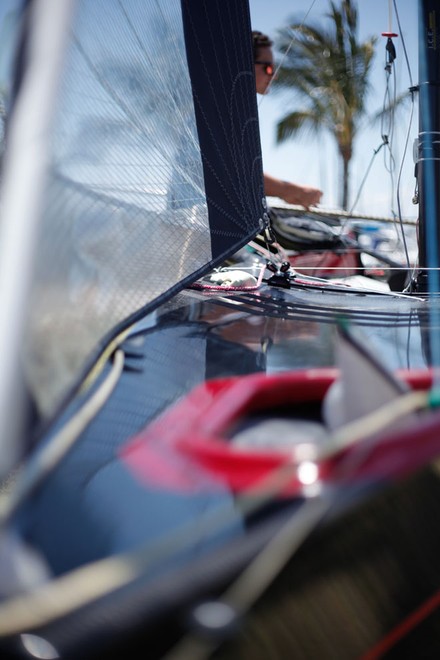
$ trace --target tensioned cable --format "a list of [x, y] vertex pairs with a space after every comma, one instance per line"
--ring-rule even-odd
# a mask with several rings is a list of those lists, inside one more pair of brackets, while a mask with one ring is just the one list
[[[292, 37], [288, 46], [285, 52], [281, 58], [280, 61], [275, 70], [275, 72], [270, 81], [267, 87], [267, 92], [263, 95], [259, 101], [258, 105], [261, 105], [266, 95], [269, 91], [276, 76], [293, 45], [294, 41], [294, 37]], [[301, 30], [313, 8], [317, 0], [312, 0], [312, 1], [302, 20], [298, 30]]]
[[402, 45], [407, 66], [408, 72], [411, 88], [413, 87], [413, 83], [412, 74], [410, 63], [408, 57], [405, 40], [404, 38], [399, 15], [397, 7], [396, 0], [393, 0], [394, 8], [399, 29], [401, 36]]
[[[403, 155], [399, 172], [397, 187], [397, 199], [399, 218], [402, 227], [401, 231], [405, 249], [407, 252], [407, 247], [405, 234], [403, 230], [403, 226], [401, 210], [400, 195], [400, 185], [404, 162], [406, 157], [410, 134], [412, 126], [414, 111], [414, 97], [415, 89], [413, 83], [412, 71], [408, 56], [406, 45], [406, 41], [403, 33], [398, 10], [396, 0], [393, 0], [394, 9], [399, 30], [401, 37], [402, 46], [410, 83], [410, 92], [412, 96], [411, 114], [406, 137]], [[416, 269], [416, 265], [414, 265], [409, 286], [410, 286]]]
[[414, 263], [412, 270], [410, 262], [406, 237], [403, 226], [402, 219], [400, 196], [400, 186], [404, 163], [406, 158], [410, 134], [412, 126], [414, 111], [414, 98], [412, 93], [411, 113], [404, 145], [404, 152], [402, 158], [398, 176], [396, 194], [396, 199], [398, 207], [398, 215], [401, 228], [401, 234], [405, 252], [407, 264], [409, 269], [413, 271], [410, 280], [413, 278], [416, 267]]
[[[399, 171], [396, 193], [396, 197], [398, 208], [398, 215], [401, 228], [401, 233], [407, 260], [408, 265], [409, 264], [409, 260], [406, 237], [404, 232], [402, 218], [400, 196], [400, 186], [404, 163], [406, 159], [407, 152], [410, 134], [412, 126], [414, 111], [414, 88], [411, 68], [407, 52], [405, 38], [400, 21], [396, 0], [393, 0], [393, 4], [402, 44], [410, 84], [411, 102], [411, 107], [410, 120], [408, 126], [406, 137], [404, 145], [404, 150]], [[390, 15], [391, 13], [391, 0], [390, 1]], [[414, 274], [415, 265], [414, 264], [413, 274]]]
[[[394, 126], [394, 109], [390, 94], [390, 83], [391, 73], [394, 72], [394, 105], [396, 101], [396, 88], [394, 66], [394, 61], [387, 64], [385, 68], [386, 74], [386, 82], [381, 119], [381, 130], [382, 142], [373, 152], [372, 156], [360, 185], [355, 199], [348, 214], [352, 214], [359, 200], [362, 191], [376, 156], [384, 145], [388, 149], [390, 156], [390, 163], [388, 164], [384, 161], [386, 170], [390, 173], [391, 177], [392, 193], [392, 200], [394, 197], [394, 181], [392, 173], [394, 169], [394, 160], [392, 152], [392, 138]], [[388, 115], [389, 120], [387, 130], [385, 130], [385, 116]], [[389, 6], [390, 14], [389, 20], [391, 25], [391, 6]], [[343, 228], [346, 223], [342, 223], [342, 230]], [[387, 112], [387, 103], [389, 109]], [[391, 33], [391, 26], [389, 29]]]
[[[357, 203], [372, 166], [374, 159], [383, 146], [387, 147], [390, 153], [390, 164], [385, 168], [390, 172], [392, 179], [392, 198], [394, 198], [394, 180], [392, 174], [394, 167], [394, 161], [392, 153], [392, 146], [387, 136], [384, 137], [384, 126], [383, 128], [384, 117], [382, 117], [382, 129], [383, 141], [379, 147], [374, 152], [362, 181], [355, 200], [348, 215], [352, 214]], [[411, 268], [406, 238], [402, 227], [401, 233], [407, 267], [402, 267], [402, 271]], [[405, 144], [404, 154], [399, 172], [398, 185], [399, 186], [408, 143], [410, 129], [412, 124], [413, 110], [412, 109], [409, 127], [407, 137]], [[394, 109], [390, 110], [390, 129], [387, 133], [392, 134], [394, 123]], [[277, 68], [277, 72], [292, 46], [294, 39], [292, 38], [288, 47], [280, 63]], [[389, 96], [389, 75], [388, 75], [384, 101], [384, 107]], [[397, 193], [398, 197], [397, 201], [398, 205], [399, 217], [400, 224], [402, 225], [402, 221], [401, 208], [398, 188]], [[301, 24], [303, 25], [315, 2], [313, 2], [306, 14]], [[348, 220], [341, 224], [340, 232], [341, 234]], [[396, 87], [394, 83], [394, 99], [396, 99]], [[391, 1], [389, 6], [390, 20], [391, 22]], [[406, 52], [406, 47], [404, 47], [408, 66], [409, 64]], [[319, 269], [319, 263], [314, 267]], [[272, 83], [273, 78], [270, 82], [269, 87]], [[400, 28], [400, 20], [399, 22], [399, 30]], [[390, 100], [389, 105], [392, 105]]]
[[358, 202], [363, 189], [369, 174], [374, 161], [377, 155], [382, 148], [387, 143], [383, 140], [381, 144], [377, 148], [373, 150], [373, 154], [368, 165], [365, 173], [360, 185], [355, 199], [348, 213], [349, 217], [345, 219], [342, 223], [341, 231], [343, 230], [354, 211], [355, 208]]

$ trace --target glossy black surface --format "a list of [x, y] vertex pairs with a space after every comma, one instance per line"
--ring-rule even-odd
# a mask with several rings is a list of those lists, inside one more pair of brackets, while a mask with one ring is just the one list
[[[429, 354], [424, 336], [430, 322], [429, 307], [420, 299], [352, 291], [347, 293], [332, 285], [326, 290], [300, 282], [289, 289], [264, 285], [257, 291], [208, 293], [187, 289], [134, 327], [122, 345], [125, 355], [125, 368], [111, 397], [54, 471], [22, 505], [11, 520], [11, 526], [43, 556], [52, 574], [58, 576], [88, 563], [124, 552], [149, 547], [154, 558], [143, 573], [143, 583], [154, 585], [183, 566], [195, 566], [215, 552], [246, 541], [249, 522], [226, 487], [200, 488], [186, 493], [140, 481], [121, 460], [120, 450], [138, 433], [175, 402], [207, 379], [258, 372], [275, 373], [280, 371], [334, 366], [336, 324], [349, 322], [352, 328], [388, 368], [423, 368], [429, 364]], [[80, 408], [84, 399], [78, 398], [41, 445], [49, 444], [65, 420]], [[226, 514], [225, 520], [212, 531], [209, 524], [205, 531], [200, 521], [212, 519], [220, 509]], [[184, 543], [173, 546], [173, 536], [185, 525], [189, 531]], [[172, 544], [163, 555], [154, 551], [168, 537]], [[95, 386], [107, 375], [109, 363]], [[237, 550], [233, 559], [238, 562], [242, 552]], [[200, 483], [206, 481], [206, 474], [200, 471]]]
[[[54, 573], [61, 573], [83, 563], [134, 547], [143, 541], [159, 537], [179, 522], [197, 517], [201, 510], [229, 499], [228, 493], [205, 496], [186, 501], [169, 493], [158, 493], [138, 483], [121, 463], [118, 452], [140, 430], [182, 396], [207, 379], [258, 372], [273, 373], [293, 369], [333, 366], [334, 362], [334, 343], [336, 323], [341, 316], [359, 326], [365, 341], [390, 369], [426, 367], [427, 361], [423, 341], [423, 304], [417, 300], [379, 295], [369, 297], [354, 293], [327, 292], [327, 307], [321, 305], [323, 291], [301, 286], [288, 290], [265, 286], [259, 292], [231, 293], [224, 296], [187, 291], [135, 326], [122, 347], [126, 354], [125, 370], [112, 396], [56, 470], [24, 506], [20, 524], [24, 536], [44, 552]], [[65, 526], [66, 514], [71, 524]], [[241, 526], [239, 514], [235, 522]]]

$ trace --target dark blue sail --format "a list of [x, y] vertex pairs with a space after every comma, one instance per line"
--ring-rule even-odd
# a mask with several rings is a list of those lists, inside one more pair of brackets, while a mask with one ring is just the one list
[[242, 242], [243, 230], [249, 238], [254, 232], [256, 218], [262, 220], [265, 209], [265, 202], [261, 176], [261, 160], [254, 80], [252, 52], [249, 47], [250, 29], [249, 17], [242, 3], [206, 2], [202, 0], [182, 0], [183, 17], [185, 32], [185, 45], [190, 73], [201, 153], [212, 243], [213, 259], [230, 250], [231, 242], [238, 246]]

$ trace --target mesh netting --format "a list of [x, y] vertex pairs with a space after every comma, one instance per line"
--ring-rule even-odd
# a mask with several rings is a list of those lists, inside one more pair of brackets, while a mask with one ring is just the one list
[[[40, 412], [49, 415], [80, 373], [98, 345], [109, 332], [141, 310], [145, 310], [207, 267], [244, 243], [256, 230], [262, 211], [260, 190], [257, 209], [254, 194], [235, 190], [229, 194], [227, 179], [253, 186], [251, 179], [238, 170], [224, 174], [216, 165], [216, 158], [224, 168], [224, 146], [234, 152], [239, 168], [241, 161], [229, 124], [233, 123], [250, 160], [253, 175], [262, 178], [250, 49], [243, 45], [232, 76], [224, 84], [224, 101], [217, 104], [218, 74], [225, 69], [221, 65], [212, 73], [207, 65], [205, 75], [212, 85], [210, 113], [205, 119], [213, 136], [220, 120], [227, 129], [213, 140], [218, 157], [201, 155], [198, 120], [195, 110], [196, 87], [187, 61], [181, 3], [177, 0], [152, 2], [108, 0], [76, 3], [52, 129], [50, 165], [44, 196], [44, 211], [40, 226], [25, 344], [26, 375]], [[205, 190], [206, 166], [223, 192], [214, 200]], [[215, 232], [227, 240], [220, 251], [212, 245]], [[216, 47], [200, 34], [200, 44], [214, 52]], [[216, 61], [223, 57], [223, 37], [217, 46]], [[213, 229], [212, 208], [217, 216], [217, 230]], [[254, 153], [248, 148], [250, 126]], [[186, 21], [193, 30], [192, 16]], [[233, 8], [240, 17], [240, 7]]]

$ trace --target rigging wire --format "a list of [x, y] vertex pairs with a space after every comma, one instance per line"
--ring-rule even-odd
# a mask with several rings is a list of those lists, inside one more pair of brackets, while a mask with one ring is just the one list
[[[381, 115], [381, 130], [382, 142], [377, 149], [373, 150], [373, 154], [367, 168], [358, 190], [356, 197], [351, 207], [349, 214], [352, 214], [359, 200], [360, 196], [369, 174], [375, 158], [384, 145], [387, 147], [384, 154], [384, 165], [386, 170], [390, 173], [391, 179], [391, 199], [394, 199], [394, 183], [393, 172], [395, 167], [395, 163], [392, 151], [392, 144], [394, 129], [394, 119], [395, 121], [394, 109], [396, 101], [396, 83], [394, 74], [394, 104], [391, 100], [390, 87], [390, 82], [391, 74], [394, 73], [394, 67], [395, 51], [390, 36], [388, 36], [386, 51], [388, 58], [385, 68], [386, 76], [386, 83], [382, 110]], [[391, 25], [391, 8], [390, 6], [389, 24]], [[394, 35], [391, 31], [384, 33], [384, 35]], [[387, 151], [390, 159], [388, 164], [386, 159]], [[388, 119], [388, 125], [385, 129], [385, 123], [387, 117]], [[396, 214], [392, 211], [393, 218]], [[344, 222], [341, 230], [344, 228]]]
[[[397, 183], [397, 194], [396, 196], [403, 242], [408, 262], [408, 251], [405, 232], [403, 227], [400, 197], [400, 185], [402, 177], [403, 169], [407, 153], [410, 134], [414, 117], [414, 110], [415, 102], [414, 95], [417, 90], [413, 83], [413, 79], [411, 67], [406, 46], [405, 34], [403, 32], [396, 0], [393, 0], [394, 10], [401, 38], [403, 52], [407, 70], [410, 85], [409, 89], [411, 96], [411, 110], [410, 119], [408, 125], [402, 159], [401, 161]], [[418, 265], [414, 264], [407, 289], [411, 287], [414, 279], [417, 266]]]
[[[383, 109], [381, 119], [381, 134], [385, 144], [386, 148], [384, 152], [384, 164], [385, 170], [389, 173], [390, 177], [391, 191], [390, 195], [391, 201], [391, 212], [394, 217], [395, 215], [393, 208], [395, 184], [394, 175], [396, 165], [393, 150], [393, 143], [395, 123], [395, 107], [397, 95], [396, 90], [396, 81], [394, 60], [385, 66], [386, 76], [386, 81], [383, 105]], [[392, 90], [389, 88], [392, 80]], [[385, 127], [386, 121], [388, 125]], [[387, 155], [389, 160], [387, 162]]]
[[[357, 204], [369, 174], [374, 161], [376, 157], [379, 152], [387, 143], [384, 139], [383, 135], [383, 140], [381, 144], [377, 148], [373, 150], [373, 154], [368, 165], [365, 173], [360, 185], [355, 199], [348, 213], [348, 216], [352, 215]], [[342, 224], [341, 232], [348, 221], [349, 217], [347, 217]]]
[[[385, 68], [386, 74], [386, 84], [381, 121], [381, 127], [382, 143], [374, 152], [361, 183], [356, 197], [350, 212], [352, 213], [359, 199], [375, 158], [380, 149], [385, 145], [384, 163], [385, 169], [389, 172], [391, 180], [391, 199], [394, 199], [395, 184], [394, 179], [395, 162], [393, 154], [393, 141], [395, 121], [395, 111], [397, 99], [397, 93], [394, 60], [395, 60], [395, 51], [391, 36], [397, 36], [392, 30], [392, 2], [389, 0], [389, 31], [382, 36], [387, 36], [386, 54], [388, 58]], [[409, 122], [404, 144], [404, 150], [399, 169], [396, 191], [397, 215], [399, 221], [401, 238], [408, 270], [411, 274], [409, 279], [410, 281], [406, 290], [411, 286], [416, 265], [411, 266], [406, 235], [404, 229], [401, 209], [400, 190], [401, 179], [405, 162], [414, 113], [414, 89], [412, 81], [412, 75], [404, 37], [402, 30], [395, 0], [394, 5], [410, 80], [410, 90], [412, 103]], [[394, 73], [393, 82], [393, 101], [391, 101], [390, 86], [391, 73]], [[388, 126], [385, 128], [385, 120], [388, 116]], [[392, 216], [396, 218], [396, 213], [392, 210]], [[389, 161], [385, 160], [388, 152]]]
[[406, 236], [404, 230], [402, 218], [400, 194], [400, 187], [403, 168], [406, 157], [410, 134], [412, 126], [414, 111], [414, 95], [411, 91], [412, 100], [411, 98], [411, 113], [405, 140], [404, 145], [404, 150], [399, 170], [397, 183], [396, 198], [398, 210], [398, 216], [400, 223], [402, 240], [405, 252], [407, 264], [411, 274], [407, 288], [411, 288], [411, 283], [414, 278], [417, 266], [415, 262], [411, 268]]
[[[385, 66], [386, 78], [386, 88], [384, 97], [382, 118], [381, 125], [381, 133], [386, 144], [386, 149], [384, 155], [384, 164], [385, 170], [389, 172], [391, 189], [390, 194], [392, 216], [396, 219], [396, 214], [394, 210], [395, 186], [395, 172], [396, 164], [393, 152], [393, 145], [395, 122], [395, 117], [397, 98], [397, 91], [395, 67], [394, 63], [396, 55], [394, 45], [389, 46], [392, 37], [388, 37], [386, 51], [388, 55], [388, 61]], [[408, 252], [406, 238], [401, 224], [402, 243], [404, 247], [407, 269], [410, 270], [411, 266]], [[399, 240], [399, 232], [396, 223], [394, 226], [396, 233], [397, 240]], [[401, 220], [400, 203], [400, 198], [397, 202], [399, 214]], [[390, 85], [391, 77], [393, 82], [393, 92], [390, 91]], [[388, 126], [385, 130], [385, 118], [388, 117]], [[399, 173], [402, 171], [404, 160], [403, 156]], [[391, 16], [391, 1], [389, 7]], [[387, 163], [387, 152], [389, 156], [389, 160]], [[395, 34], [391, 32], [387, 34]]]
[[410, 82], [410, 89], [414, 89], [412, 74], [411, 68], [407, 52], [405, 39], [404, 37], [404, 33], [401, 26], [399, 14], [397, 7], [396, 0], [393, 0], [395, 12], [399, 30], [400, 32], [402, 45], [405, 59], [408, 71], [409, 78]]
[[[286, 58], [292, 47], [296, 36], [292, 36], [289, 44], [284, 54], [283, 54], [267, 87], [267, 91], [265, 95], [263, 95], [259, 101], [258, 106], [261, 106], [262, 102], [269, 91], [272, 85], [273, 81], [276, 77]], [[310, 5], [304, 16], [298, 29], [299, 32], [304, 25], [315, 4], [317, 0], [312, 0]]]
[[[410, 270], [416, 266], [411, 266], [406, 236], [404, 231], [400, 197], [400, 185], [413, 118], [414, 104], [413, 93], [412, 76], [405, 42], [403, 37], [395, 0], [394, 5], [397, 19], [402, 38], [402, 43], [409, 74], [413, 104], [411, 111], [410, 119], [404, 147], [404, 153], [400, 165], [397, 183], [397, 188], [394, 180], [395, 162], [393, 152], [393, 140], [395, 121], [395, 109], [397, 97], [396, 79], [394, 74], [393, 83], [393, 101], [391, 100], [390, 83], [391, 74], [394, 70], [395, 49], [390, 36], [398, 36], [391, 31], [392, 19], [392, 2], [389, 0], [389, 31], [384, 35], [389, 35], [386, 50], [389, 60], [385, 68], [387, 76], [381, 123], [382, 144], [374, 151], [358, 190], [356, 197], [346, 218], [341, 224], [339, 234], [342, 234], [349, 220], [349, 216], [353, 213], [369, 175], [377, 153], [385, 146], [384, 161], [385, 169], [390, 173], [391, 181], [391, 197], [393, 201], [396, 189], [397, 214], [392, 209], [392, 214], [395, 222], [397, 216], [399, 220], [401, 231], [400, 231], [407, 269]], [[292, 47], [294, 40], [293, 36], [276, 70], [275, 76]], [[306, 13], [299, 29], [303, 26], [315, 3], [314, 0]], [[385, 131], [385, 123], [388, 117], [388, 125]], [[273, 78], [269, 83], [268, 90], [272, 84]], [[390, 159], [387, 161], [387, 154]]]
[[[408, 265], [409, 263], [409, 258], [406, 237], [403, 226], [400, 196], [400, 186], [404, 163], [406, 158], [409, 140], [413, 122], [415, 101], [414, 96], [416, 89], [413, 84], [413, 80], [411, 67], [408, 56], [405, 37], [401, 24], [396, 0], [393, 0], [393, 4], [397, 22], [401, 38], [402, 48], [404, 53], [404, 57], [407, 68], [410, 85], [409, 89], [411, 96], [411, 110], [406, 137], [404, 145], [404, 150], [399, 171], [397, 184], [396, 197], [398, 208], [398, 215], [401, 227], [401, 233], [407, 260]], [[414, 264], [408, 287], [411, 287], [411, 281], [413, 280], [416, 268], [416, 264]], [[391, 0], [390, 1], [389, 5], [391, 10]]]

